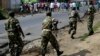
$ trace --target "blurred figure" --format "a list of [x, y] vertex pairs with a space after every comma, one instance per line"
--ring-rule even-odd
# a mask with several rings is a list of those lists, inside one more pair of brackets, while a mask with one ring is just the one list
[[57, 28], [58, 23], [59, 23], [57, 19], [54, 18], [52, 19], [53, 23], [52, 22], [53, 28], [52, 26], [53, 30], [58, 30], [58, 26]]
[[70, 5], [70, 9], [72, 9], [73, 5], [72, 7], [72, 2], [68, 5]]
[[49, 3], [47, 3], [49, 2], [45, 3], [45, 11], [48, 11], [49, 9]]
[[75, 8], [76, 10], [76, 3], [74, 1], [72, 4], [72, 8]]
[[53, 18], [52, 21], [53, 21], [52, 25], [52, 29], [55, 36], [57, 37], [58, 31], [58, 23], [62, 23], [57, 20], [58, 19]]
[[76, 2], [76, 6], [77, 10], [80, 10], [80, 2]]
[[60, 3], [58, 1], [57, 4], [56, 4], [59, 12], [60, 9]]
[[98, 5], [97, 3], [98, 7], [99, 12], [100, 10], [100, 0], [98, 0]]
[[88, 24], [87, 22], [88, 27], [89, 35], [93, 35], [94, 34], [93, 27], [94, 14], [96, 11], [95, 7], [94, 6], [93, 1], [90, 1], [89, 3], [88, 14], [89, 18], [88, 16]]
[[6, 23], [5, 24], [5, 30], [7, 31], [8, 35], [9, 43], [9, 47], [11, 56], [20, 56], [23, 48], [24, 44], [21, 38], [21, 34], [24, 38], [25, 37], [23, 32], [21, 28], [18, 20], [14, 17], [16, 15], [14, 14], [16, 13], [13, 12], [9, 13], [9, 15], [10, 16]]
[[74, 35], [76, 34], [77, 26], [77, 21], [80, 21], [80, 17], [78, 12], [77, 11], [75, 7], [73, 7], [71, 13], [70, 17], [69, 18], [70, 22], [69, 23], [70, 28], [68, 32], [70, 35], [71, 33], [71, 38], [74, 39]]
[[59, 50], [59, 45], [55, 37], [52, 33], [52, 16], [51, 12], [47, 12], [46, 17], [43, 21], [42, 26], [42, 42], [41, 47], [42, 45], [42, 56], [45, 56], [46, 51], [48, 43], [49, 42], [50, 42], [52, 46], [53, 46], [57, 53], [57, 56], [59, 56], [64, 52]]
[[52, 1], [50, 4], [50, 11], [54, 11], [54, 3]]
[[33, 14], [33, 8], [32, 4], [29, 5], [30, 11], [30, 13]]
[[34, 13], [37, 13], [39, 8], [38, 5], [38, 3], [35, 3], [34, 6]]

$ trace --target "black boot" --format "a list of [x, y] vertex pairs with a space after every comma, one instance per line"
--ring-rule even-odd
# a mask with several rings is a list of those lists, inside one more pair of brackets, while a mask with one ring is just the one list
[[70, 38], [75, 39], [73, 35], [70, 36], [72, 37]]
[[59, 55], [63, 54], [63, 51], [57, 51], [57, 56], [61, 56]]
[[45, 54], [42, 54], [42, 56], [45, 56]]
[[72, 32], [69, 30], [68, 33], [69, 34]]
[[91, 31], [88, 36], [95, 34], [94, 33], [94, 31]]

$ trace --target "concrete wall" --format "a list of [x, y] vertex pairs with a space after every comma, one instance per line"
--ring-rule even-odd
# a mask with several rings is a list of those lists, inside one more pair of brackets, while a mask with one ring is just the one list
[[21, 3], [21, 0], [10, 0], [10, 8], [13, 9], [19, 8]]
[[21, 3], [21, 0], [0, 0], [0, 6], [6, 9], [12, 9], [19, 8]]

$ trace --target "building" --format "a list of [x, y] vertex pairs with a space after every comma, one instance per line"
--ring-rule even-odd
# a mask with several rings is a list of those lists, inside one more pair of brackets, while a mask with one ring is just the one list
[[13, 9], [18, 8], [21, 3], [21, 0], [0, 0], [0, 6], [5, 9]]
[[9, 0], [0, 0], [0, 5], [1, 7], [6, 9], [9, 8]]

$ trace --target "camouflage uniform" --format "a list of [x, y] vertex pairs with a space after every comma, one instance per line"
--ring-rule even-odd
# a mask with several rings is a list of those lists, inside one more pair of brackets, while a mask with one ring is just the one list
[[[73, 10], [71, 11], [71, 16], [69, 17], [70, 22], [69, 22], [70, 29], [69, 29], [69, 35], [71, 33], [71, 38], [74, 39], [74, 36], [72, 36], [76, 34], [76, 29], [77, 29], [77, 20], [79, 20], [80, 19], [80, 17], [78, 13], [76, 10]], [[71, 33], [72, 32], [72, 33]]]
[[[9, 44], [9, 45], [11, 56], [20, 56], [21, 52], [22, 52], [23, 44], [22, 40], [20, 36], [21, 35], [21, 31], [18, 30], [21, 29], [19, 23], [19, 21], [17, 19], [10, 17], [5, 24], [5, 28], [8, 34]], [[16, 49], [15, 47], [16, 44]]]
[[[42, 45], [41, 43], [42, 49], [42, 56], [45, 56], [46, 51], [49, 40], [51, 44], [54, 48], [55, 48], [57, 52], [61, 52], [59, 50], [59, 46], [57, 41], [55, 37], [52, 33], [52, 18], [49, 16], [47, 16], [44, 20], [42, 26], [43, 24], [42, 30], [43, 28], [42, 33]], [[59, 54], [58, 53], [58, 55], [59, 55]]]
[[57, 24], [58, 26], [59, 21], [58, 23], [58, 20], [53, 18], [52, 21], [53, 21], [52, 24], [52, 29], [55, 36], [57, 37], [58, 29]]
[[58, 20], [53, 18], [52, 21], [53, 21], [52, 25], [53, 23], [53, 30], [58, 30], [58, 27], [57, 26], [59, 22], [58, 21]]
[[88, 16], [89, 14], [88, 23], [87, 27], [88, 26], [89, 35], [92, 35], [94, 33], [93, 28], [93, 23], [94, 17], [95, 9], [93, 5], [90, 5], [88, 9]]

